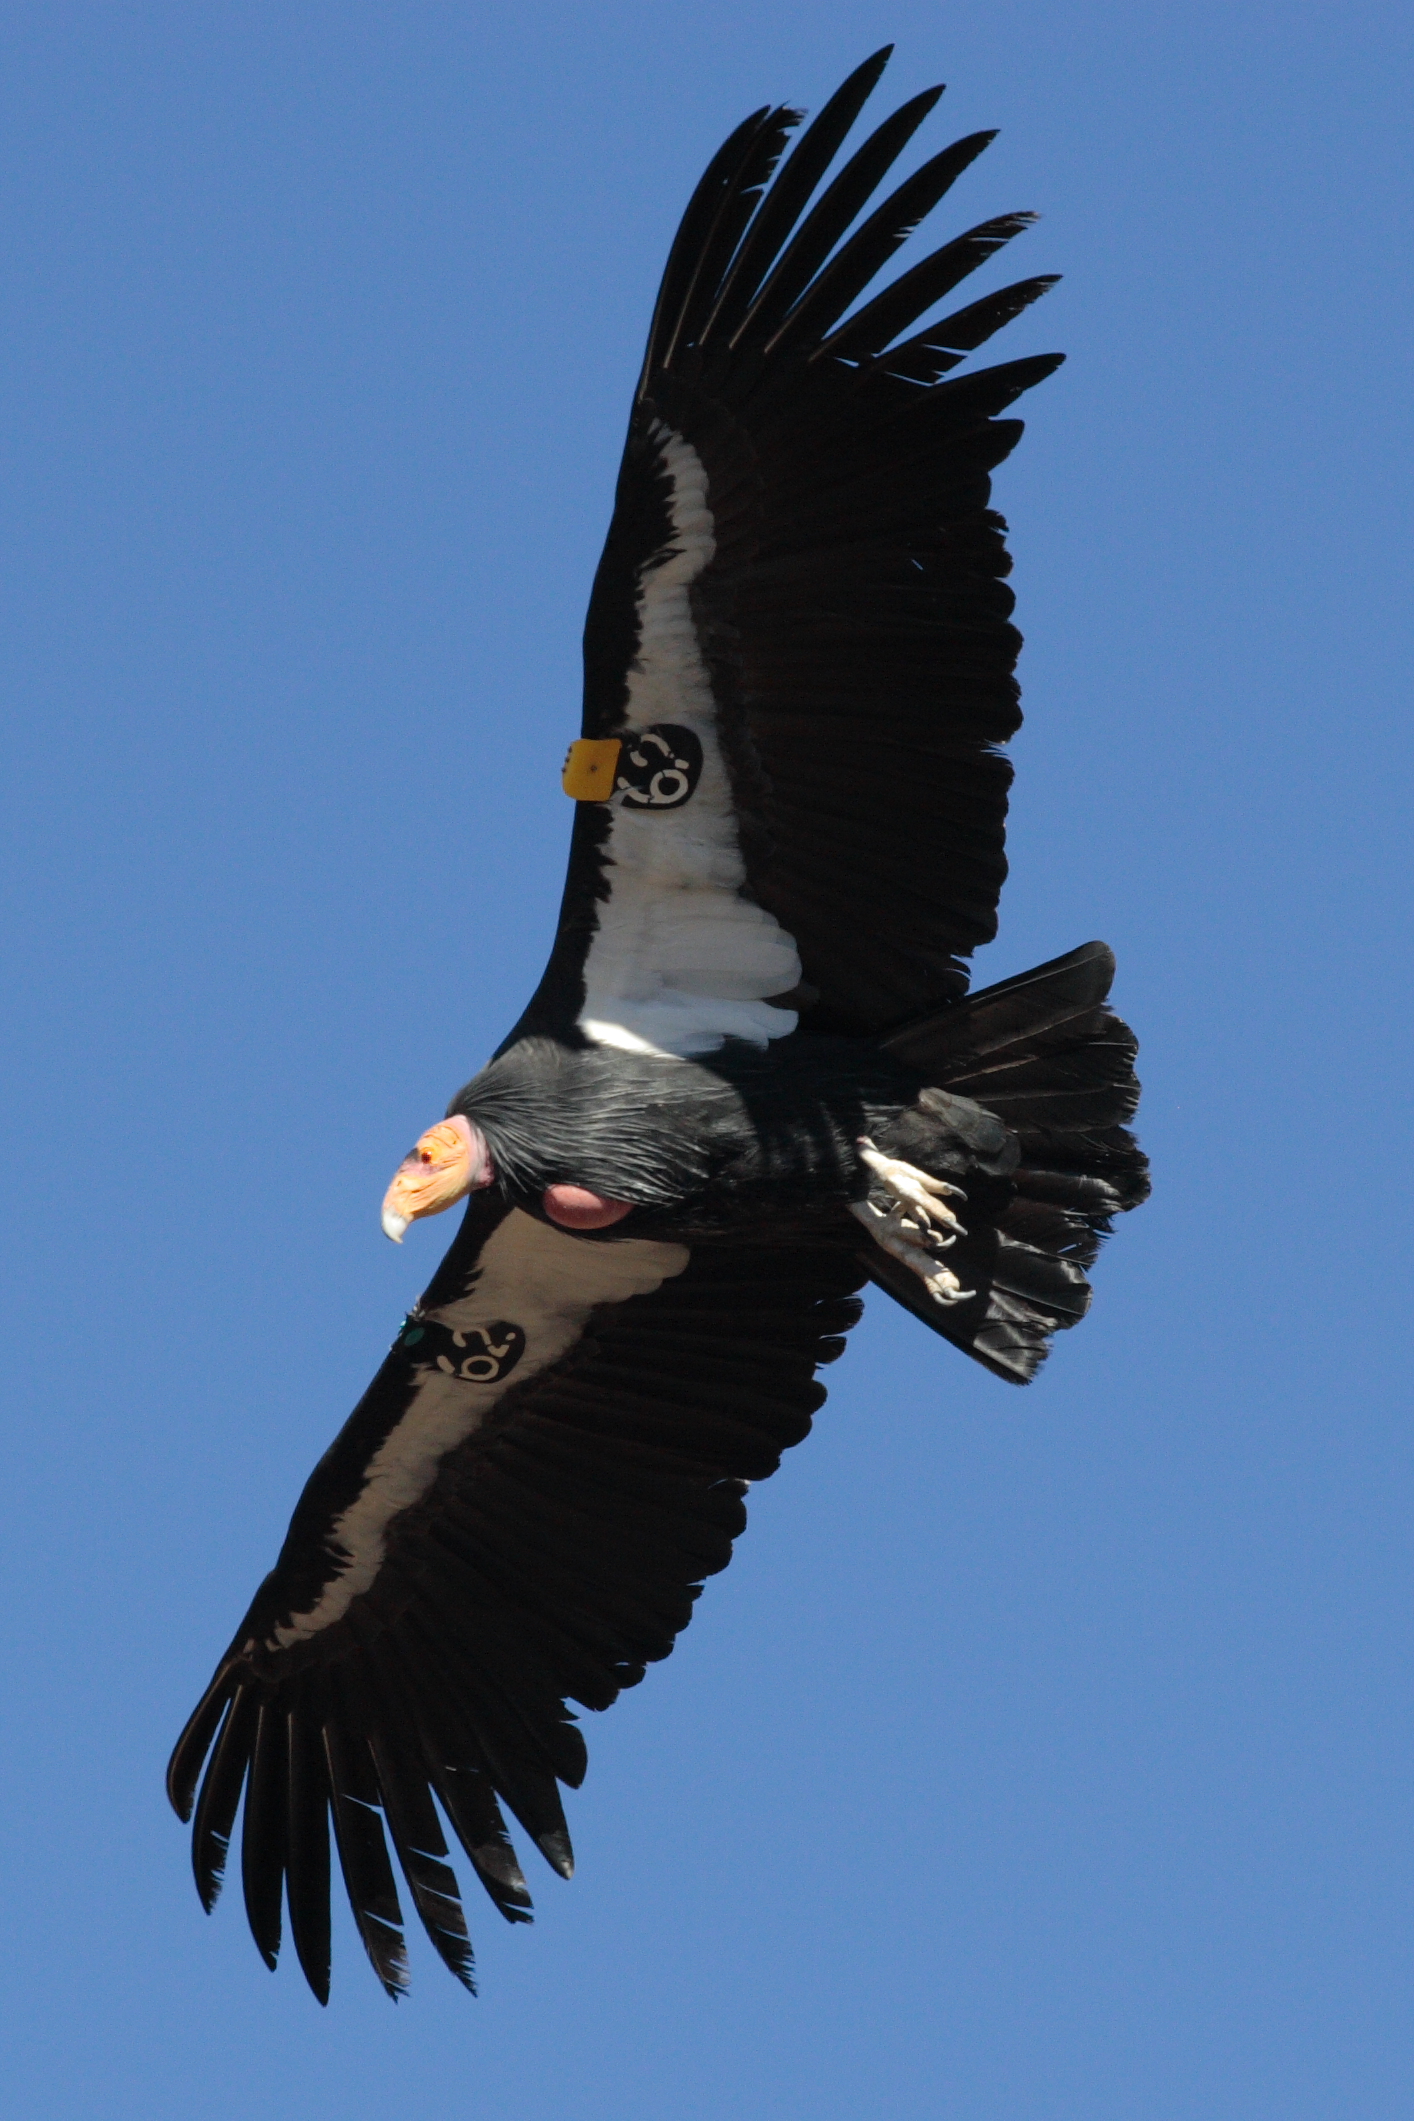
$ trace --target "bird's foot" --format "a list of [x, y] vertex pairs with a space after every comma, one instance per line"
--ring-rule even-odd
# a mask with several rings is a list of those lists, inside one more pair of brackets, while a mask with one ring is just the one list
[[881, 1189], [893, 1198], [896, 1212], [907, 1214], [919, 1229], [927, 1234], [937, 1228], [949, 1232], [947, 1244], [967, 1232], [947, 1204], [948, 1199], [966, 1200], [963, 1190], [901, 1160], [890, 1157], [879, 1151], [867, 1136], [858, 1142], [860, 1159], [875, 1175], [876, 1185], [870, 1188], [872, 1193]]
[[861, 1160], [875, 1176], [868, 1200], [851, 1204], [851, 1210], [883, 1249], [918, 1275], [935, 1301], [947, 1306], [970, 1300], [975, 1292], [963, 1289], [956, 1275], [936, 1256], [967, 1233], [947, 1203], [949, 1199], [966, 1199], [963, 1191], [901, 1160], [882, 1154], [866, 1136], [858, 1144]]

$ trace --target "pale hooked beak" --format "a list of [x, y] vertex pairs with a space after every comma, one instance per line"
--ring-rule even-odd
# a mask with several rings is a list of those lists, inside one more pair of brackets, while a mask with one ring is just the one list
[[491, 1183], [493, 1172], [484, 1136], [461, 1114], [455, 1114], [426, 1131], [397, 1170], [382, 1203], [382, 1227], [387, 1237], [399, 1243], [411, 1221], [442, 1212], [475, 1188]]

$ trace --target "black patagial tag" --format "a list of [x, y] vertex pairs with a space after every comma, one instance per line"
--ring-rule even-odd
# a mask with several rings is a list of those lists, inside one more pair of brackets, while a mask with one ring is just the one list
[[624, 737], [615, 780], [615, 794], [622, 796], [625, 808], [660, 810], [676, 809], [688, 801], [697, 786], [703, 767], [703, 750], [699, 738], [689, 727], [659, 722], [640, 732], [630, 732]]
[[442, 1373], [471, 1383], [486, 1384], [500, 1381], [513, 1370], [525, 1352], [526, 1334], [518, 1325], [504, 1321], [455, 1329], [442, 1323], [410, 1317], [394, 1345], [412, 1354], [417, 1361], [436, 1367]]

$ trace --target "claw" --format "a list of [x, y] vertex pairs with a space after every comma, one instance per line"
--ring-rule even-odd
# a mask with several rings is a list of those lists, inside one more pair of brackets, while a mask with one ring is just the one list
[[929, 1248], [935, 1253], [946, 1250], [956, 1243], [958, 1234], [967, 1234], [957, 1225], [948, 1236], [941, 1236], [933, 1225], [920, 1223], [897, 1207], [887, 1212], [873, 1207], [870, 1203], [870, 1212], [885, 1222], [888, 1227]]
[[857, 1143], [861, 1159], [900, 1205], [906, 1202], [913, 1211], [921, 1231], [928, 1231], [931, 1226], [951, 1231], [954, 1236], [968, 1233], [946, 1203], [949, 1198], [966, 1199], [964, 1191], [901, 1160], [885, 1156], [867, 1136]]
[[[937, 1260], [936, 1253], [955, 1241], [954, 1237], [939, 1239], [931, 1229], [920, 1228], [905, 1215], [901, 1204], [887, 1212], [866, 1201], [851, 1204], [851, 1212], [864, 1224], [881, 1248], [916, 1273], [935, 1301], [947, 1306], [971, 1300], [976, 1292], [963, 1289], [956, 1275]], [[921, 1237], [931, 1249], [916, 1241]]]

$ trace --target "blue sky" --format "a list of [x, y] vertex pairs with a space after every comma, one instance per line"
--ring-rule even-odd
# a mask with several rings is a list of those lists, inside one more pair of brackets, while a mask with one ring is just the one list
[[[7, 1139], [4, 1887], [7, 2110], [52, 2121], [216, 2121], [437, 2111], [495, 2121], [1286, 2121], [1407, 2115], [1411, 2064], [1408, 1295], [1410, 15], [1394, 5], [796, 4], [34, 6], [15, 0], [0, 19], [0, 510]], [[392, 1164], [519, 1013], [551, 936], [568, 822], [557, 769], [577, 722], [578, 635], [657, 271], [691, 181], [728, 127], [769, 97], [811, 104], [891, 36], [890, 96], [951, 84], [918, 150], [987, 124], [1003, 133], [937, 217], [945, 231], [1017, 206], [1045, 216], [1006, 261], [1066, 283], [1006, 336], [1007, 353], [1067, 349], [998, 485], [1016, 551], [1026, 711], [1001, 935], [978, 969], [996, 979], [1098, 934], [1120, 952], [1119, 1004], [1140, 1031], [1156, 1194], [1100, 1263], [1096, 1309], [1029, 1393], [1010, 1392], [876, 1300], [809, 1440], [753, 1499], [751, 1529], [672, 1660], [590, 1730], [591, 1777], [570, 1811], [581, 1871], [568, 1889], [542, 1870], [533, 1931], [472, 1909], [484, 1993], [469, 2002], [415, 1938], [412, 1999], [388, 2006], [341, 1916], [332, 2006], [321, 2014], [291, 1965], [267, 1976], [230, 1899], [205, 1920], [160, 1785], [167, 1749], [278, 1542], [294, 1496], [438, 1255], [441, 1227], [389, 1248], [376, 1212]]]

